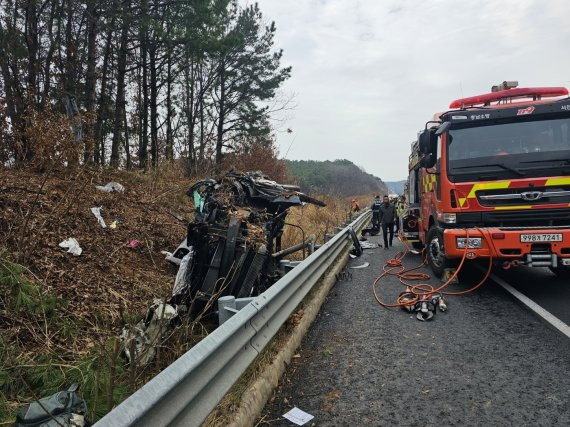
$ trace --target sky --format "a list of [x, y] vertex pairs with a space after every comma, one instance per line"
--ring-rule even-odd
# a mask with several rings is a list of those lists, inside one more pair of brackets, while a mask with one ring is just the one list
[[446, 110], [452, 100], [488, 92], [492, 86], [506, 80], [519, 80], [519, 87], [546, 86], [570, 86], [570, 0], [263, 0], [257, 0], [265, 19], [276, 22], [276, 47], [283, 49], [282, 66], [292, 66], [292, 76], [282, 87], [283, 97], [292, 97], [294, 109], [285, 111], [276, 116], [275, 126], [280, 155], [292, 160], [331, 160], [345, 158], [386, 181], [406, 179], [410, 144], [435, 112]]

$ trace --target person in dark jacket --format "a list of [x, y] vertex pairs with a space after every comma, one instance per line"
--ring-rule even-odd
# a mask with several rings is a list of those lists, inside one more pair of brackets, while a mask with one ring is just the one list
[[[394, 233], [394, 224], [396, 220], [396, 209], [394, 205], [390, 203], [389, 199], [386, 194], [383, 198], [383, 202], [380, 207], [379, 220], [382, 226], [384, 244], [385, 250], [392, 246], [393, 239]], [[388, 232], [389, 234], [389, 241], [388, 238]]]
[[382, 204], [382, 202], [379, 195], [376, 195], [373, 202], [371, 206], [372, 214], [372, 228], [379, 231], [380, 229], [380, 211]]

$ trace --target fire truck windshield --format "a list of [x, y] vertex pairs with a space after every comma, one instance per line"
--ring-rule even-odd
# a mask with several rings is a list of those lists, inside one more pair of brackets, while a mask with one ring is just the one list
[[484, 175], [491, 179], [495, 176], [500, 179], [509, 176], [540, 176], [551, 173], [553, 169], [561, 169], [555, 172], [568, 174], [570, 155], [570, 117], [552, 118], [521, 121], [519, 117], [493, 121], [489, 124], [477, 123], [463, 124], [448, 131], [447, 140], [447, 164], [448, 174], [452, 181], [465, 181], [473, 179], [473, 175]]

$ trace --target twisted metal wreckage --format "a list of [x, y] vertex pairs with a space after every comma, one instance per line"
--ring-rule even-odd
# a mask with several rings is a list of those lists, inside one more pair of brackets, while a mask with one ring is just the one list
[[146, 317], [134, 326], [126, 325], [121, 335], [125, 348], [125, 355], [132, 362], [133, 352], [137, 363], [145, 365], [155, 356], [155, 347], [168, 329], [180, 323], [181, 316], [196, 314], [211, 309], [212, 302], [221, 296], [232, 295], [239, 298], [259, 295], [286, 274], [279, 267], [279, 261], [283, 257], [310, 244], [310, 240], [286, 249], [282, 249], [281, 240], [288, 210], [292, 206], [300, 206], [305, 203], [326, 206], [323, 202], [303, 194], [297, 186], [280, 184], [265, 177], [259, 172], [240, 173], [232, 171], [219, 180], [208, 179], [197, 182], [188, 190], [187, 195], [193, 198], [196, 209], [195, 220], [187, 223], [187, 237], [172, 254], [167, 254], [167, 260], [180, 265], [171, 297], [168, 301], [155, 300], [149, 309]]

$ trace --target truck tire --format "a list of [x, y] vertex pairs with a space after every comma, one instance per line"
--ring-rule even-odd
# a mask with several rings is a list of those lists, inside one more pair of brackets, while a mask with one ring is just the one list
[[443, 251], [436, 227], [432, 226], [428, 231], [426, 237], [426, 250], [428, 263], [434, 274], [439, 278], [441, 278], [446, 268], [455, 268], [457, 264], [456, 260], [446, 258]]
[[570, 267], [568, 266], [560, 266], [556, 267], [549, 267], [549, 268], [558, 278], [565, 279], [570, 279]]

